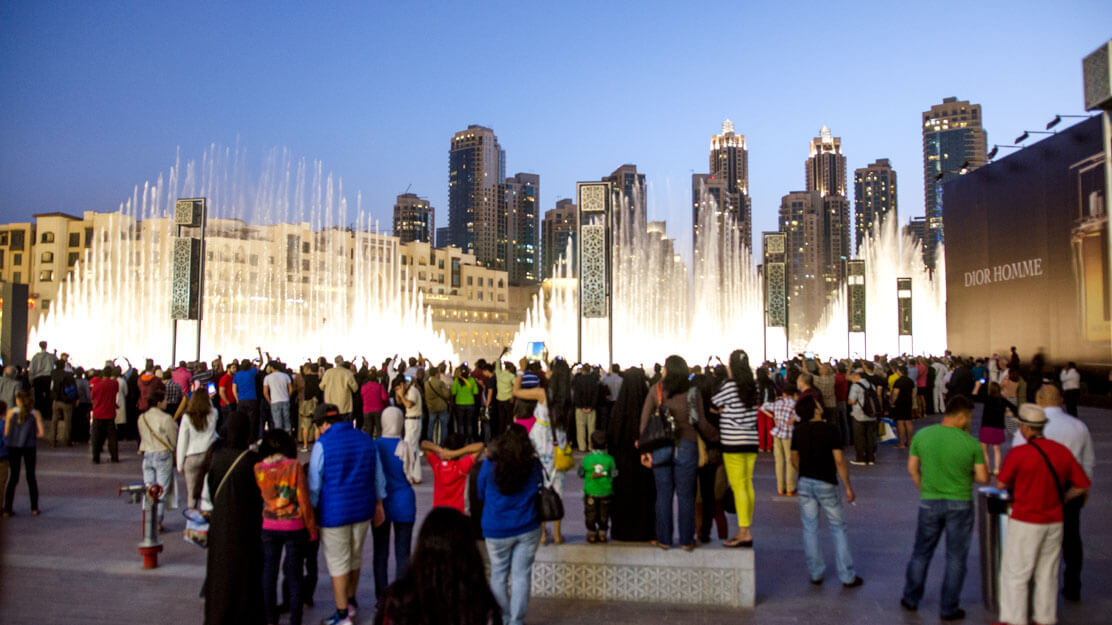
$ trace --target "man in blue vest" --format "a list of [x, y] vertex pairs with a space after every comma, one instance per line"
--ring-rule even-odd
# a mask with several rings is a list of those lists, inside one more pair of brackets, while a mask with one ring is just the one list
[[316, 410], [313, 421], [321, 434], [312, 449], [308, 478], [311, 502], [319, 513], [320, 540], [331, 579], [337, 611], [330, 617], [322, 621], [322, 625], [351, 625], [358, 606], [355, 597], [361, 567], [363, 543], [371, 524], [377, 527], [385, 521], [383, 502], [386, 496], [385, 477], [373, 441], [369, 435], [354, 428], [350, 419], [345, 420], [334, 404], [321, 404]]

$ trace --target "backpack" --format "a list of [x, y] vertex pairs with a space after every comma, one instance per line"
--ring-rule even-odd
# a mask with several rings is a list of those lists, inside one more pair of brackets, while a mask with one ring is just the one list
[[859, 383], [854, 384], [863, 389], [863, 398], [861, 404], [862, 411], [870, 420], [874, 420], [882, 416], [882, 404], [878, 394], [873, 386], [866, 386]]

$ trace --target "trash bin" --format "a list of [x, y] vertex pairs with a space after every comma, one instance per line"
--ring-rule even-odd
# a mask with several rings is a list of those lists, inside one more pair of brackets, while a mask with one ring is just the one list
[[984, 606], [992, 614], [998, 613], [998, 581], [1007, 520], [1011, 502], [1011, 497], [1008, 491], [992, 487], [982, 487], [977, 490], [978, 526], [980, 557], [981, 589]]

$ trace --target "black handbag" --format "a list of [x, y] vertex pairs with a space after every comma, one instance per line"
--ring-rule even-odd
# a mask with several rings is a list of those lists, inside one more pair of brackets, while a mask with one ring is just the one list
[[[562, 520], [565, 513], [563, 504], [560, 495], [550, 486], [545, 486], [543, 481], [537, 492], [537, 510], [541, 522], [558, 521]], [[542, 467], [542, 471], [545, 475], [545, 482], [548, 478], [547, 473]]]
[[658, 383], [657, 388], [658, 407], [650, 417], [638, 440], [638, 450], [643, 453], [649, 453], [657, 449], [675, 444], [675, 426], [674, 419], [668, 409], [663, 403], [662, 385]]

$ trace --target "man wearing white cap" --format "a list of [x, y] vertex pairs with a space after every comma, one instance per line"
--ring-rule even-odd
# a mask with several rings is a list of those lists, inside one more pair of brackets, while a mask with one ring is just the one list
[[1084, 471], [1068, 448], [1042, 436], [1048, 421], [1042, 407], [1027, 403], [1020, 406], [1019, 427], [1027, 444], [1013, 448], [1007, 456], [999, 474], [997, 486], [1012, 491], [1014, 504], [1008, 520], [999, 581], [1000, 599], [1000, 624], [1023, 625], [1028, 623], [1028, 603], [1033, 605], [1033, 622], [1043, 625], [1056, 623], [1059, 560], [1061, 553], [1063, 530], [1063, 505], [1068, 501], [1084, 495], [1091, 484]]

